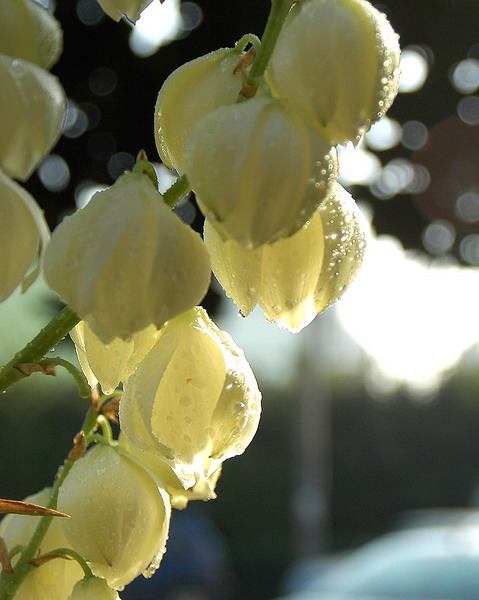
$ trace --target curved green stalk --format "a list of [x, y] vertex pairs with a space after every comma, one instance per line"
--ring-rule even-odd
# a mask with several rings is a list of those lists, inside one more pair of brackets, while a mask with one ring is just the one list
[[53, 358], [48, 358], [37, 361], [40, 366], [63, 366], [73, 378], [77, 386], [80, 397], [85, 398], [90, 398], [90, 388], [86, 379], [81, 370], [68, 361], [59, 357], [51, 357]]
[[70, 557], [76, 560], [82, 569], [85, 577], [94, 577], [92, 572], [84, 558], [77, 552], [70, 548], [56, 548], [48, 553], [57, 554], [62, 554]]
[[3, 392], [16, 382], [27, 376], [15, 368], [15, 364], [39, 362], [49, 351], [59, 343], [81, 319], [67, 306], [45, 327], [39, 332], [35, 338], [26, 345], [23, 349], [16, 353], [12, 359], [0, 370], [0, 392]]

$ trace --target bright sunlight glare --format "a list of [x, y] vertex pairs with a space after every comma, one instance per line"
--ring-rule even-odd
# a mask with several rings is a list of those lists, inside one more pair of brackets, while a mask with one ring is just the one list
[[175, 38], [181, 29], [182, 23], [179, 4], [179, 0], [167, 0], [161, 4], [158, 0], [155, 0], [143, 11], [140, 18], [130, 32], [129, 42], [130, 48], [135, 55], [142, 57], [152, 56], [161, 46], [167, 44]]
[[377, 387], [384, 385], [390, 391], [404, 385], [415, 397], [428, 396], [438, 388], [444, 375], [455, 367], [465, 351], [479, 342], [479, 326], [477, 320], [477, 298], [479, 294], [479, 270], [438, 263], [431, 259], [404, 251], [398, 240], [387, 235], [370, 240], [363, 268], [349, 291], [337, 305], [337, 311], [341, 326], [366, 352], [372, 360], [371, 369], [381, 376], [376, 380]]
[[400, 78], [399, 91], [403, 93], [408, 93], [415, 92], [422, 88], [426, 80], [429, 73], [428, 63], [424, 55], [415, 48], [413, 47], [407, 47], [402, 51], [400, 64], [401, 74]]

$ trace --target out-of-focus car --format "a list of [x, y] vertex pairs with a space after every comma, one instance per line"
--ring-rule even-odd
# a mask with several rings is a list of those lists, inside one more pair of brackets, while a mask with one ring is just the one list
[[418, 513], [408, 521], [401, 523], [402, 529], [383, 535], [353, 551], [326, 566], [322, 562], [317, 576], [305, 577], [299, 590], [276, 600], [479, 600], [479, 511], [443, 512]]

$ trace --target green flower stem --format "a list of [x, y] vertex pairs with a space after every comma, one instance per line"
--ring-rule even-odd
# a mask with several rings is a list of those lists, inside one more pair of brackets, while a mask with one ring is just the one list
[[8, 555], [10, 559], [12, 559], [23, 550], [24, 546], [22, 545], [17, 545], [12, 548], [9, 551]]
[[[25, 546], [17, 563], [15, 564], [13, 573], [2, 572], [0, 576], [0, 600], [12, 600], [21, 584], [27, 576], [33, 569], [42, 567], [36, 567], [29, 562], [36, 557], [38, 550], [51, 522], [54, 517], [50, 516], [44, 516], [39, 519], [38, 524], [27, 546]], [[63, 482], [68, 475], [74, 463], [73, 460], [67, 459], [59, 470], [53, 489], [48, 507], [56, 510], [59, 490]], [[86, 415], [82, 426], [82, 430], [87, 438], [97, 425], [98, 412], [91, 406]]]
[[251, 44], [255, 51], [257, 55], [261, 46], [261, 42], [257, 36], [249, 33], [244, 35], [235, 45], [235, 49], [240, 53], [244, 51], [245, 47], [249, 44]]
[[284, 21], [291, 7], [297, 0], [272, 0], [271, 8], [267, 23], [261, 41], [261, 46], [251, 67], [248, 79], [248, 82], [255, 91], [258, 87], [261, 79], [263, 75], [273, 51]]
[[70, 548], [58, 548], [49, 552], [53, 553], [58, 554], [63, 554], [69, 556], [78, 562], [84, 573], [84, 577], [94, 577], [92, 572], [84, 558], [74, 550]]
[[191, 191], [191, 188], [188, 182], [186, 175], [181, 175], [162, 195], [166, 204], [172, 209], [187, 193]]
[[65, 307], [52, 321], [39, 332], [35, 338], [31, 341], [8, 362], [0, 371], [0, 392], [3, 392], [16, 382], [25, 377], [14, 365], [21, 363], [30, 363], [40, 361], [50, 350], [50, 349], [57, 345], [80, 320], [80, 319], [69, 307]]
[[74, 379], [77, 386], [80, 397], [85, 398], [90, 398], [90, 388], [82, 372], [82, 371], [66, 360], [58, 357], [48, 358], [37, 361], [40, 366], [61, 366], [67, 370]]
[[104, 415], [99, 415], [97, 419], [97, 424], [101, 427], [104, 440], [110, 446], [113, 441], [113, 436], [112, 429], [108, 420]]

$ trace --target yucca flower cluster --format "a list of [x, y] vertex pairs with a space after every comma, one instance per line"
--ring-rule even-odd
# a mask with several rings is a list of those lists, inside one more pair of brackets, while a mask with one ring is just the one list
[[[251, 34], [234, 48], [221, 49], [183, 65], [162, 84], [155, 109], [155, 138], [160, 157], [193, 192], [206, 219], [203, 238], [172, 212], [172, 191], [160, 195], [152, 166], [141, 155], [133, 171], [123, 174], [109, 189], [96, 193], [87, 205], [62, 221], [53, 232], [42, 263], [45, 281], [68, 306], [79, 363], [91, 390], [92, 405], [55, 487], [30, 498], [69, 514], [71, 518], [56, 522], [38, 538], [42, 553], [37, 557], [27, 542], [40, 536], [31, 518], [11, 514], [0, 524], [0, 533], [9, 549], [22, 546], [0, 578], [0, 600], [54, 600], [119, 599], [117, 592], [139, 575], [151, 576], [165, 551], [172, 508], [184, 509], [190, 500], [213, 500], [224, 460], [243, 453], [258, 428], [262, 397], [245, 355], [226, 332], [220, 330], [200, 305], [210, 283], [211, 269], [245, 317], [259, 304], [268, 320], [296, 333], [341, 296], [359, 271], [365, 245], [365, 235], [354, 199], [339, 185], [336, 145], [357, 141], [390, 106], [398, 88], [399, 41], [385, 17], [364, 0], [293, 0], [267, 66], [257, 69], [262, 43]], [[61, 50], [61, 32], [52, 17], [31, 0], [6, 0], [1, 6], [13, 28], [26, 30], [20, 22], [28, 14], [32, 24], [24, 40], [16, 36], [0, 38], [0, 77], [4, 78], [1, 117], [12, 137], [7, 144], [0, 140], [1, 241], [9, 258], [0, 269], [0, 300], [8, 296], [24, 277], [48, 233], [39, 206], [11, 177], [25, 180], [58, 138], [65, 96], [47, 70]], [[150, 0], [100, 0], [110, 17], [136, 20]], [[106, 408], [120, 396], [118, 415], [122, 434], [114, 441], [107, 417], [116, 420], [115, 408]], [[41, 112], [43, 124], [32, 132], [28, 118]], [[9, 86], [17, 85], [21, 102], [13, 103]], [[13, 230], [22, 243], [13, 250]], [[52, 47], [40, 42], [47, 36]]]
[[[397, 92], [399, 76], [399, 46], [397, 37], [386, 18], [365, 0], [302, 0], [292, 4], [266, 70], [260, 78], [251, 78], [254, 67], [241, 47], [219, 50], [180, 67], [166, 80], [158, 96], [155, 125], [157, 148], [164, 163], [185, 173], [206, 219], [205, 238], [215, 276], [245, 316], [259, 303], [267, 319], [296, 333], [343, 294], [360, 268], [365, 245], [365, 235], [355, 202], [337, 182], [338, 171], [335, 145], [356, 142], [387, 111]], [[255, 94], [250, 79], [257, 85]]]

